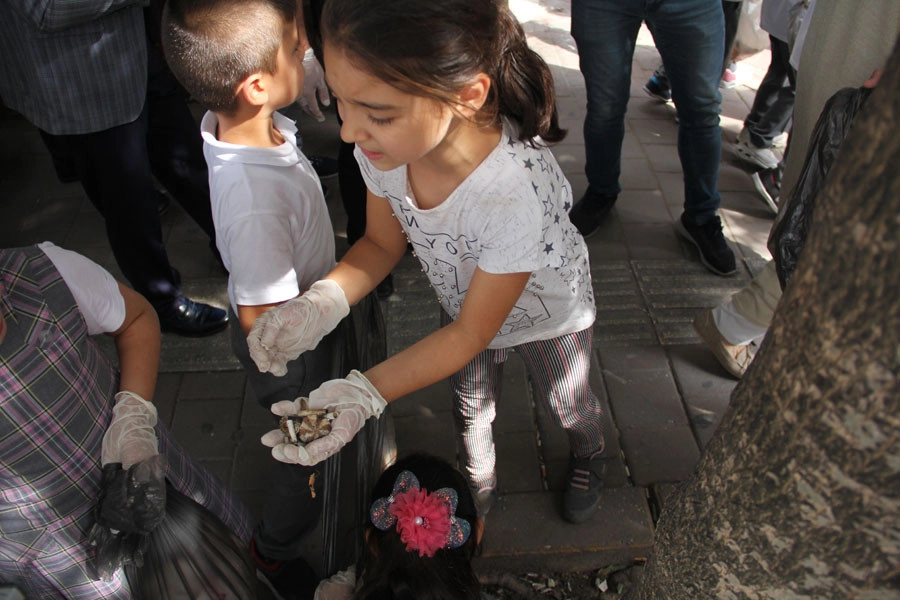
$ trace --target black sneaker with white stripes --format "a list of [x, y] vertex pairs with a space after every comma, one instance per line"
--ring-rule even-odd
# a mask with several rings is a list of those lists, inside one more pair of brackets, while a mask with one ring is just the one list
[[606, 467], [605, 457], [602, 456], [602, 450], [588, 456], [571, 458], [566, 488], [563, 496], [562, 515], [565, 520], [571, 523], [581, 523], [589, 519], [596, 512], [600, 502]]

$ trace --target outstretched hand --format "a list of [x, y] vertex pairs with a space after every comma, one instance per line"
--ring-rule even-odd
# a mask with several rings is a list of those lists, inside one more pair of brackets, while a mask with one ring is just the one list
[[256, 319], [247, 338], [250, 355], [260, 372], [270, 372], [278, 377], [287, 374], [287, 362], [296, 359], [301, 354], [316, 347], [323, 337], [332, 331], [349, 312], [349, 305], [343, 291], [338, 284], [330, 280], [321, 280], [316, 282], [302, 295], [267, 311]]
[[[309, 394], [308, 405], [309, 409], [325, 409], [336, 414], [330, 433], [303, 446], [283, 442], [281, 429], [267, 432], [261, 440], [264, 445], [271, 447], [273, 457], [282, 462], [300, 464], [309, 466], [314, 465], [334, 455], [348, 444], [371, 416], [380, 417], [387, 403], [378, 391], [361, 372], [353, 370], [346, 378], [328, 381]], [[300, 400], [278, 402], [270, 408], [273, 413], [280, 416], [294, 414], [300, 410]]]

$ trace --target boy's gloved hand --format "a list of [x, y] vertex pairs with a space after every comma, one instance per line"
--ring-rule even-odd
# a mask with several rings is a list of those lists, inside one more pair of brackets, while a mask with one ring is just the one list
[[128, 470], [131, 466], [158, 454], [158, 440], [154, 428], [157, 422], [157, 410], [154, 404], [143, 399], [139, 395], [129, 391], [121, 391], [116, 394], [112, 420], [102, 439], [101, 462], [104, 466], [111, 463], [121, 463], [124, 470]]
[[278, 377], [287, 374], [287, 362], [295, 359], [302, 353], [316, 347], [323, 337], [334, 329], [349, 312], [349, 306], [345, 294], [338, 284], [330, 280], [321, 280], [316, 282], [302, 295], [267, 311], [256, 319], [247, 338], [250, 355], [261, 372], [270, 372]]
[[[261, 440], [264, 445], [272, 448], [272, 455], [281, 462], [302, 464], [309, 466], [317, 464], [335, 454], [352, 439], [370, 417], [380, 417], [388, 403], [365, 376], [357, 370], [353, 370], [346, 378], [328, 381], [309, 394], [308, 409], [324, 409], [337, 413], [332, 425], [331, 433], [312, 442], [303, 447], [283, 442], [283, 435], [280, 429], [271, 431], [264, 435]], [[278, 402], [270, 408], [273, 413], [280, 416], [297, 413], [300, 409], [300, 400]]]
[[302, 109], [313, 117], [319, 122], [325, 121], [325, 117], [318, 105], [329, 106], [331, 101], [322, 66], [316, 58], [312, 49], [307, 49], [302, 63], [305, 71], [305, 77], [301, 96], [298, 102]]

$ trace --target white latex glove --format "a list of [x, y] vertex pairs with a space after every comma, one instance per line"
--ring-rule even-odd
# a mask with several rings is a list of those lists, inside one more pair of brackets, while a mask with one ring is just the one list
[[[282, 462], [312, 466], [334, 455], [349, 442], [364, 425], [367, 419], [373, 416], [380, 417], [388, 403], [362, 373], [354, 369], [346, 378], [327, 381], [309, 394], [308, 409], [324, 409], [337, 414], [332, 424], [332, 432], [304, 446], [283, 442], [283, 433], [278, 429], [269, 432], [262, 436], [261, 440], [264, 445], [271, 447], [273, 457]], [[271, 408], [272, 413], [280, 416], [297, 413], [300, 409], [300, 399], [290, 401], [282, 401], [274, 404]]]
[[102, 440], [101, 462], [104, 466], [110, 463], [121, 463], [124, 471], [131, 466], [158, 454], [158, 440], [154, 428], [157, 422], [157, 410], [154, 404], [129, 391], [121, 391], [114, 396], [116, 400], [113, 410], [113, 418]]
[[302, 295], [267, 311], [256, 319], [247, 338], [250, 355], [261, 372], [270, 372], [278, 377], [287, 374], [287, 362], [295, 359], [301, 354], [316, 347], [323, 337], [334, 329], [349, 312], [349, 306], [345, 294], [338, 284], [330, 280], [321, 280], [316, 282]]
[[305, 71], [305, 77], [301, 96], [298, 102], [302, 109], [313, 117], [319, 122], [325, 121], [325, 117], [318, 104], [326, 107], [330, 105], [331, 101], [322, 66], [316, 58], [312, 49], [307, 49], [302, 63]]
[[356, 577], [355, 566], [351, 565], [348, 569], [338, 572], [330, 578], [321, 581], [316, 588], [313, 600], [350, 600], [355, 589], [356, 585]]

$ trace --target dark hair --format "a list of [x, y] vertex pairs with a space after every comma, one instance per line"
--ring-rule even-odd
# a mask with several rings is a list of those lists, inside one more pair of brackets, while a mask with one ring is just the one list
[[474, 502], [466, 480], [460, 472], [443, 459], [425, 454], [414, 454], [401, 459], [384, 472], [374, 486], [371, 502], [391, 495], [398, 475], [405, 470], [411, 471], [417, 478], [421, 487], [430, 492], [447, 487], [457, 490], [458, 498], [456, 516], [469, 522], [473, 531], [461, 547], [439, 549], [433, 557], [421, 557], [417, 551], [407, 551], [394, 525], [383, 532], [370, 523], [367, 532], [370, 552], [364, 553], [359, 566], [359, 585], [353, 597], [358, 600], [479, 600], [481, 587], [470, 563], [478, 545], [476, 537], [476, 523], [477, 515]]
[[278, 50], [282, 44], [284, 23], [295, 20], [296, 4], [294, 0], [168, 0], [163, 13], [162, 44], [167, 63], [176, 77], [195, 100], [207, 109], [231, 115], [237, 108], [237, 92], [239, 84], [250, 74], [260, 71], [275, 73]]
[[561, 141], [566, 133], [559, 126], [552, 74], [548, 66], [539, 55], [528, 47], [523, 29], [502, 0], [326, 0], [322, 15], [321, 33], [324, 44], [339, 48], [359, 68], [407, 93], [428, 97], [455, 106], [454, 95], [479, 72], [487, 73], [492, 82], [486, 102], [473, 120], [482, 125], [499, 125], [503, 116], [518, 126], [519, 140], [528, 141], [537, 136], [550, 143]]

